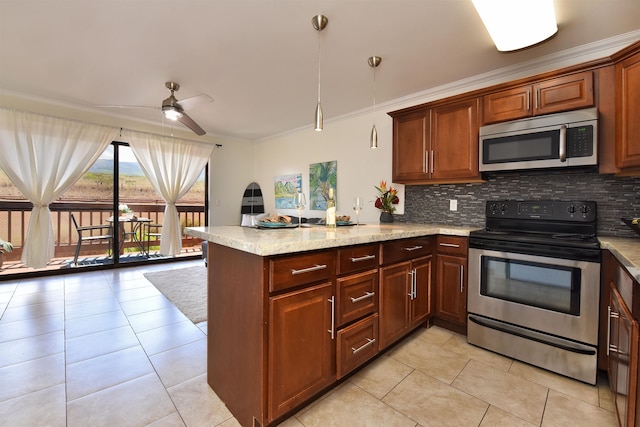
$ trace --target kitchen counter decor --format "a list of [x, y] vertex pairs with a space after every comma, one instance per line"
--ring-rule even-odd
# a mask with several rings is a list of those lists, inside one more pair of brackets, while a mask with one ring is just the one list
[[397, 190], [392, 188], [390, 185], [387, 189], [386, 181], [382, 180], [379, 186], [374, 186], [379, 193], [375, 201], [375, 207], [381, 210], [380, 221], [382, 223], [394, 223], [393, 213], [396, 209], [394, 205], [399, 204], [399, 199], [397, 195]]

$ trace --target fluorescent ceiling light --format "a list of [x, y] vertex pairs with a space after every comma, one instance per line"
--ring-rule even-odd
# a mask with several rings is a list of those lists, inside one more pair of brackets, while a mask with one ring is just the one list
[[511, 51], [524, 48], [546, 40], [558, 31], [553, 0], [472, 0], [474, 5], [493, 41], [499, 51]]
[[181, 112], [176, 109], [172, 108], [167, 108], [162, 110], [166, 118], [170, 120], [175, 121], [182, 117], [183, 115]]

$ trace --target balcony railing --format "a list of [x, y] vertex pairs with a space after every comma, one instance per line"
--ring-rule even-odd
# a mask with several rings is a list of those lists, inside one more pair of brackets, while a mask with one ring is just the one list
[[[70, 213], [74, 214], [79, 226], [102, 225], [108, 224], [107, 219], [113, 215], [113, 207], [112, 203], [62, 202], [55, 202], [50, 205], [54, 231], [55, 245], [54, 257], [64, 257], [73, 256], [78, 240], [77, 233], [71, 219]], [[14, 261], [21, 259], [23, 243], [25, 239], [31, 211], [33, 206], [30, 202], [16, 201], [0, 201], [0, 237], [10, 242], [15, 246], [13, 252], [5, 254], [5, 261]], [[177, 205], [181, 227], [204, 226], [205, 211], [203, 205]], [[149, 218], [153, 224], [162, 224], [165, 204], [138, 204], [127, 202], [128, 207], [133, 211], [134, 215], [140, 218]], [[82, 246], [82, 255], [97, 254], [105, 254], [108, 250], [108, 244], [104, 242], [85, 242]], [[183, 235], [182, 242], [183, 247], [199, 245], [202, 240], [189, 236]], [[136, 242], [127, 240], [121, 243], [121, 251], [134, 250], [138, 247]], [[141, 241], [145, 236], [138, 236]]]

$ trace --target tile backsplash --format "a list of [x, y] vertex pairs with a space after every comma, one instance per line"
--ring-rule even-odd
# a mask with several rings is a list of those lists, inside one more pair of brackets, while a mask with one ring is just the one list
[[[538, 199], [573, 200], [589, 200], [597, 202], [598, 210], [597, 234], [602, 235], [614, 235], [624, 237], [637, 236], [621, 221], [619, 217], [640, 217], [640, 177], [616, 177], [609, 175], [600, 175], [596, 172], [572, 171], [546, 171], [542, 172], [526, 171], [526, 172], [489, 176], [486, 182], [470, 184], [420, 185], [405, 187], [405, 214], [396, 216], [399, 221], [410, 222], [428, 222], [461, 226], [466, 225], [484, 227], [484, 217], [485, 201], [511, 199], [517, 200]], [[458, 211], [449, 211], [449, 202], [452, 198], [457, 200]]]

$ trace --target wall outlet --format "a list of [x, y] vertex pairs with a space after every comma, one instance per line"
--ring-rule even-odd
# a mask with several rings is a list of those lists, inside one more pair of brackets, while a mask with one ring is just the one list
[[457, 211], [457, 200], [453, 199], [451, 199], [450, 202], [450, 211]]

